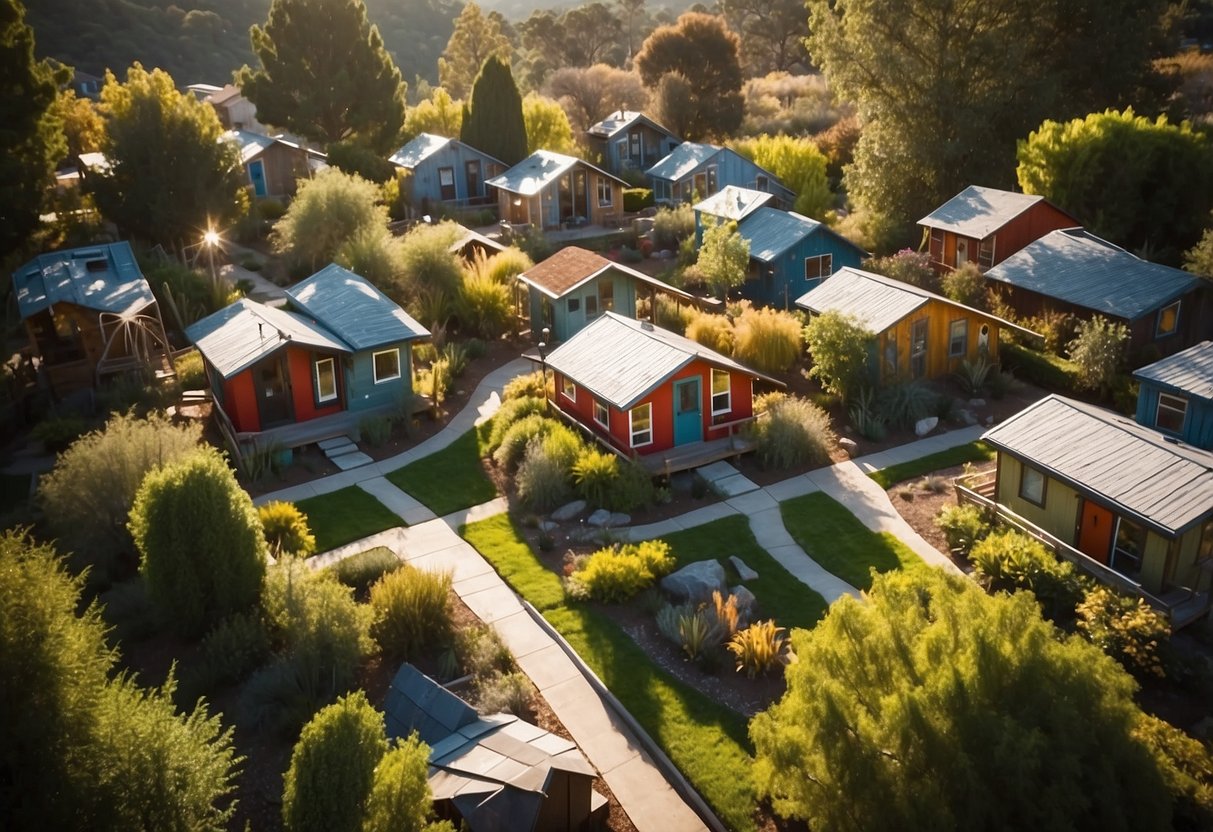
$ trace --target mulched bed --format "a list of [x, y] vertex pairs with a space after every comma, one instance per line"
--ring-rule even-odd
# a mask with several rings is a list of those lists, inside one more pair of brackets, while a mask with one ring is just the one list
[[[966, 466], [958, 465], [900, 482], [887, 489], [887, 494], [894, 507], [913, 529], [937, 550], [947, 555], [964, 571], [971, 571], [971, 566], [966, 558], [960, 557], [949, 551], [946, 538], [934, 521], [945, 507], [956, 505], [955, 491], [952, 485], [953, 479], [964, 472]], [[978, 473], [995, 470], [996, 461], [972, 464], [972, 470]]]

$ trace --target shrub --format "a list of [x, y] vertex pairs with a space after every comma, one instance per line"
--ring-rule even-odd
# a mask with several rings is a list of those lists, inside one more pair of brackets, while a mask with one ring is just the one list
[[209, 389], [209, 383], [201, 354], [196, 350], [192, 350], [173, 360], [174, 368], [177, 375], [178, 386], [183, 390]]
[[737, 603], [737, 596], [731, 592], [723, 596], [718, 590], [713, 590], [712, 603], [707, 608], [720, 634], [721, 641], [727, 641], [733, 638], [740, 628], [741, 623], [741, 615]]
[[501, 443], [493, 454], [494, 463], [509, 473], [513, 474], [521, 461], [531, 440], [537, 437], [545, 436], [553, 430], [561, 429], [568, 430], [565, 426], [547, 417], [537, 414], [532, 414], [512, 424], [503, 437]]
[[984, 309], [986, 305], [987, 290], [985, 277], [975, 262], [969, 261], [944, 275], [941, 282], [942, 293], [951, 300], [973, 308]]
[[224, 619], [206, 635], [202, 642], [202, 668], [199, 673], [202, 679], [204, 690], [239, 682], [264, 663], [272, 655], [269, 636], [259, 614], [255, 610], [232, 615]]
[[695, 232], [695, 220], [692, 206], [688, 202], [674, 208], [659, 208], [654, 217], [653, 234], [655, 245], [661, 249], [673, 250], [677, 249], [682, 241], [689, 237], [693, 237]]
[[139, 575], [116, 584], [100, 595], [99, 600], [102, 607], [101, 613], [105, 621], [112, 629], [110, 633], [112, 639], [117, 642], [125, 642], [133, 640], [141, 640], [155, 633], [159, 628], [156, 611], [148, 597], [145, 583]]
[[726, 355], [732, 354], [734, 342], [734, 333], [733, 326], [725, 315], [705, 314], [697, 314], [687, 326], [685, 332], [686, 337], [708, 348]]
[[606, 494], [604, 507], [612, 511], [626, 512], [652, 503], [657, 498], [652, 476], [638, 460], [631, 460], [620, 464], [619, 476], [614, 480]]
[[665, 541], [653, 540], [635, 544], [627, 544], [618, 549], [608, 547], [597, 551], [582, 561], [567, 582], [568, 591], [574, 598], [586, 598], [606, 602], [617, 602], [626, 600], [647, 587], [672, 570], [676, 563]]
[[832, 310], [823, 314], [813, 316], [804, 329], [804, 336], [812, 360], [809, 375], [819, 380], [825, 390], [849, 400], [868, 379], [868, 351], [873, 335], [855, 318]]
[[545, 436], [534, 439], [529, 445], [517, 473], [515, 485], [522, 502], [533, 510], [540, 511], [552, 510], [572, 495], [572, 469], [584, 446], [580, 439], [570, 430], [553, 430]]
[[502, 251], [498, 252], [484, 260], [482, 266], [480, 258], [477, 259], [477, 270], [483, 275], [494, 282], [506, 286], [512, 286], [516, 277], [531, 268], [534, 264], [530, 257], [524, 252], [518, 248], [511, 246]]
[[870, 387], [862, 390], [854, 399], [850, 407], [849, 412], [854, 429], [859, 432], [861, 436], [871, 441], [881, 441], [887, 436], [886, 423], [886, 418], [878, 406], [876, 391]]
[[974, 363], [966, 359], [962, 361], [957, 371], [953, 373], [953, 377], [964, 394], [973, 397], [981, 394], [991, 374], [996, 368], [983, 356], [978, 358]]
[[413, 660], [429, 647], [449, 643], [452, 630], [452, 615], [449, 597], [452, 576], [448, 573], [436, 574], [406, 565], [384, 576], [370, 588], [370, 604], [373, 614], [370, 633], [384, 655], [394, 660]]
[[1026, 328], [1042, 336], [1044, 351], [1050, 355], [1061, 356], [1065, 347], [1076, 333], [1077, 321], [1074, 315], [1047, 308], [1038, 314], [1027, 319], [1023, 323]]
[[501, 445], [506, 433], [514, 423], [532, 414], [546, 415], [548, 407], [546, 398], [527, 396], [507, 397], [493, 418], [487, 442], [487, 450], [492, 453]]
[[754, 678], [760, 673], [765, 674], [782, 664], [785, 651], [785, 643], [784, 628], [775, 626], [773, 620], [757, 622], [735, 634], [726, 646], [728, 650], [734, 654], [738, 672], [744, 671], [749, 678]]
[[76, 413], [67, 415], [49, 417], [44, 419], [35, 426], [31, 432], [32, 438], [42, 442], [46, 449], [53, 453], [61, 452], [67, 448], [86, 431], [87, 424], [84, 418]]
[[939, 280], [931, 264], [929, 252], [917, 252], [910, 249], [902, 249], [893, 255], [869, 259], [863, 264], [867, 270], [932, 291], [940, 291]]
[[656, 622], [659, 632], [668, 640], [674, 644], [681, 646], [682, 640], [680, 629], [680, 622], [684, 617], [692, 615], [695, 610], [694, 605], [687, 603], [675, 605], [666, 604], [656, 613]]
[[461, 330], [491, 340], [496, 340], [511, 328], [513, 314], [513, 304], [510, 289], [506, 284], [497, 282], [485, 273], [469, 271], [463, 277], [458, 298], [457, 307]]
[[513, 656], [504, 644], [496, 630], [490, 626], [479, 625], [458, 630], [455, 635], [453, 648], [466, 672], [477, 679], [488, 678], [496, 674], [507, 673], [517, 669]]
[[401, 239], [395, 236], [384, 225], [372, 225], [360, 229], [351, 237], [340, 244], [332, 258], [334, 262], [365, 278], [374, 285], [388, 291], [392, 290], [401, 268], [400, 263]]
[[388, 830], [426, 832], [455, 832], [455, 827], [446, 821], [438, 822], [430, 821], [434, 811], [432, 794], [428, 785], [428, 761], [430, 749], [414, 731], [409, 737], [397, 739], [393, 746], [383, 757], [375, 769], [373, 786], [367, 799], [365, 813], [362, 823], [362, 832], [384, 832]]
[[937, 396], [929, 387], [917, 381], [912, 381], [886, 385], [877, 392], [877, 405], [885, 421], [890, 424], [905, 428], [913, 427], [915, 422], [932, 414]]
[[315, 537], [311, 534], [306, 517], [293, 503], [281, 501], [272, 501], [257, 508], [264, 535], [270, 551], [276, 558], [284, 555], [300, 557], [307, 557], [315, 551]]
[[753, 398], [753, 411], [756, 416], [762, 413], [768, 412], [773, 406], [787, 398], [788, 394], [781, 391], [771, 391], [771, 392], [760, 394]]
[[404, 564], [390, 548], [380, 546], [348, 557], [331, 566], [329, 570], [338, 582], [353, 589], [358, 594], [363, 593], [383, 576], [400, 568]]
[[301, 180], [298, 192], [283, 217], [275, 226], [271, 237], [276, 248], [296, 262], [314, 270], [333, 259], [341, 245], [365, 229], [386, 225], [386, 209], [377, 204], [379, 192], [375, 184], [357, 176], [348, 175], [335, 168], [330, 168], [309, 179]]
[[364, 417], [359, 421], [358, 428], [361, 439], [374, 449], [383, 446], [391, 437], [393, 422], [392, 417], [381, 415]]
[[577, 487], [578, 494], [592, 506], [605, 508], [608, 495], [614, 483], [620, 476], [619, 458], [613, 453], [601, 451], [593, 447], [586, 447], [576, 460], [572, 469], [573, 480]]
[[826, 412], [804, 399], [788, 397], [771, 406], [765, 418], [755, 421], [751, 434], [757, 443], [757, 455], [765, 468], [784, 469], [807, 464], [819, 465], [829, 461], [830, 450], [836, 441]]
[[518, 671], [504, 673], [499, 672], [479, 681], [477, 685], [477, 710], [482, 714], [509, 713], [525, 717], [530, 711], [537, 690], [526, 674]]
[[1084, 388], [1104, 394], [1110, 392], [1125, 361], [1130, 335], [1128, 327], [1122, 323], [1112, 323], [1101, 316], [1079, 323], [1077, 336], [1068, 346], [1070, 357], [1077, 369], [1079, 382]]
[[692, 307], [681, 304], [663, 294], [659, 294], [655, 300], [655, 324], [660, 327], [679, 334], [684, 334], [691, 323], [699, 314]]
[[463, 344], [448, 342], [442, 348], [440, 356], [446, 363], [448, 372], [451, 379], [456, 379], [462, 376], [466, 370], [469, 358], [468, 350]]
[[450, 245], [462, 235], [455, 223], [446, 221], [433, 225], [422, 224], [415, 226], [402, 238], [400, 254], [401, 277], [395, 286], [395, 292], [387, 292], [398, 300], [412, 298], [418, 301], [425, 295], [432, 299], [425, 310], [415, 306], [421, 315], [419, 319], [422, 324], [444, 323], [449, 311], [448, 303], [458, 295], [463, 277], [463, 265], [458, 255], [450, 251]]
[[1138, 676], [1148, 675], [1162, 678], [1166, 676], [1159, 652], [1170, 636], [1170, 627], [1165, 617], [1150, 607], [1143, 599], [1124, 596], [1105, 586], [1094, 586], [1077, 606], [1077, 627], [1091, 642], [1118, 661], [1128, 670]]
[[1071, 392], [1080, 386], [1078, 368], [1074, 363], [1054, 355], [1043, 353], [1009, 342], [1000, 345], [1001, 356], [1003, 363], [1012, 368], [1020, 379], [1040, 387], [1061, 392]]
[[1173, 829], [1213, 829], [1213, 756], [1208, 745], [1193, 738], [1158, 717], [1142, 713], [1133, 732], [1134, 737], [1148, 748], [1155, 759], [1174, 802]]
[[691, 610], [688, 606], [678, 618], [678, 628], [679, 642], [688, 659], [693, 661], [704, 658], [706, 654], [720, 643], [719, 633], [705, 608]]
[[989, 535], [994, 526], [986, 513], [976, 506], [969, 504], [949, 506], [942, 510], [934, 522], [943, 531], [950, 550], [967, 556], [975, 544]]
[[503, 402], [521, 398], [532, 398], [541, 400], [545, 398], [546, 392], [545, 380], [541, 371], [536, 371], [531, 373], [515, 377], [504, 386], [502, 396]]
[[747, 309], [735, 322], [735, 344], [733, 354], [736, 359], [762, 372], [769, 373], [784, 372], [791, 368], [802, 355], [802, 328], [796, 317], [790, 313], [767, 308], [763, 309]]
[[637, 213], [655, 204], [652, 190], [648, 188], [627, 188], [623, 190], [623, 210], [628, 213]]
[[991, 591], [1032, 590], [1042, 605], [1047, 616], [1054, 619], [1072, 614], [1078, 601], [1082, 596], [1082, 583], [1073, 565], [1060, 559], [1035, 540], [1015, 531], [1008, 530], [991, 533], [974, 545], [970, 552], [970, 558], [982, 583]]

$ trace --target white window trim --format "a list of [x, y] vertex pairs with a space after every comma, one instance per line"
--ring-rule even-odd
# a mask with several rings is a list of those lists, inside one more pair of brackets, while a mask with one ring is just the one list
[[[598, 192], [598, 207], [613, 207], [613, 189], [611, 186], [611, 182], [607, 177], [599, 175], [597, 178]], [[604, 187], [605, 189], [605, 200], [604, 197]]]
[[[610, 418], [609, 406], [604, 403], [600, 400], [596, 398], [593, 404], [593, 417], [596, 424], [609, 429], [609, 416]], [[606, 413], [606, 420], [599, 419], [599, 413], [600, 409]]]
[[[950, 358], [964, 357], [968, 352], [968, 320], [964, 318], [954, 320], [949, 323], [948, 341], [948, 354]], [[953, 333], [953, 329], [958, 324], [964, 324], [964, 333], [960, 351], [953, 351], [953, 346], [956, 340]]]
[[[714, 367], [711, 371], [711, 392], [712, 416], [715, 416], [728, 413], [732, 411], [731, 397], [731, 376], [727, 371], [719, 370]], [[718, 375], [722, 375], [727, 379], [726, 389], [721, 393], [715, 393], [715, 381]], [[724, 407], [719, 409], [714, 405], [718, 396], [723, 396], [726, 403]]]
[[565, 376], [561, 376], [561, 393], [563, 397], [575, 403], [576, 399], [577, 388], [575, 383]]
[[[392, 348], [385, 350], [375, 351], [372, 356], [372, 368], [374, 384], [378, 384], [399, 379], [401, 376], [401, 364], [399, 352], [399, 348]], [[389, 354], [395, 354], [396, 358], [396, 370], [395, 375], [379, 377], [377, 356]]]
[[[653, 443], [652, 407], [651, 403], [647, 402], [636, 406], [629, 410], [629, 431], [630, 447], [634, 448], [647, 446]], [[636, 411], [645, 408], [648, 414], [648, 428], [641, 431], [648, 434], [648, 439], [643, 442], [636, 442], [636, 436], [637, 432], [634, 426]]]
[[[1188, 403], [1188, 398], [1172, 394], [1160, 392], [1158, 398], [1156, 405], [1155, 420], [1155, 426], [1161, 431], [1178, 435], [1182, 434], [1183, 429], [1186, 424], [1186, 419]], [[1179, 429], [1174, 431], [1170, 429], [1162, 427], [1159, 420], [1159, 412], [1164, 409], [1181, 414], [1181, 423]], [[1182, 407], [1170, 404], [1164, 406], [1163, 401], [1164, 398], [1170, 399], [1176, 402], [1182, 403]]]
[[[338, 388], [335, 361], [332, 357], [316, 358], [313, 364], [314, 378], [317, 403], [325, 403], [338, 399]], [[328, 363], [332, 369], [332, 393], [326, 396], [321, 390], [320, 373], [320, 368], [323, 363]]]
[[[1159, 309], [1155, 332], [1155, 337], [1168, 337], [1177, 334], [1179, 330], [1180, 317], [1182, 301], [1178, 300]], [[1174, 325], [1169, 331], [1163, 332], [1161, 326], [1164, 314], [1171, 308], [1175, 308], [1175, 316]]]

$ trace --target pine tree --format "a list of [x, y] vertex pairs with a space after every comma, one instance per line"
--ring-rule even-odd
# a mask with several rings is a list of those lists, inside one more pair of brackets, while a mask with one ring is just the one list
[[455, 99], [465, 99], [471, 91], [473, 83], [486, 60], [495, 56], [509, 64], [513, 50], [508, 38], [502, 33], [500, 23], [492, 16], [485, 16], [475, 2], [467, 2], [455, 23], [455, 27], [443, 55], [438, 60], [440, 85]]
[[475, 81], [470, 101], [465, 106], [460, 137], [463, 142], [499, 159], [508, 165], [515, 165], [527, 156], [527, 136], [521, 97], [515, 84], [509, 66], [498, 57], [492, 55], [485, 63]]

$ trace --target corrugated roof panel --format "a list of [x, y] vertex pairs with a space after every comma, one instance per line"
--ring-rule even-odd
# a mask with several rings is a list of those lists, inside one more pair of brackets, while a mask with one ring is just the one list
[[821, 223], [793, 212], [788, 212], [766, 207], [762, 207], [746, 217], [739, 227], [739, 234], [750, 242], [750, 257], [766, 263], [770, 263], [805, 238], [815, 233], [823, 227]]
[[882, 332], [927, 303], [932, 298], [931, 294], [906, 284], [856, 269], [845, 267], [836, 272], [796, 301], [798, 306], [818, 314], [831, 311], [853, 316], [866, 328], [874, 333]]
[[1213, 341], [1204, 341], [1180, 352], [1134, 371], [1133, 375], [1139, 379], [1148, 380], [1173, 388], [1189, 395], [1208, 400], [1213, 400]]
[[666, 180], [677, 181], [688, 175], [722, 150], [719, 146], [702, 143], [683, 142], [646, 172], [648, 177]]
[[534, 196], [578, 164], [583, 164], [588, 168], [601, 175], [622, 183], [619, 178], [597, 167], [577, 158], [544, 150], [539, 150], [503, 173], [486, 181], [486, 185], [524, 196]]
[[951, 231], [963, 236], [981, 240], [994, 233], [1038, 202], [1042, 201], [1043, 197], [978, 186], [970, 186], [919, 221], [919, 225]]
[[12, 280], [20, 317], [27, 318], [60, 302], [70, 303], [96, 311], [120, 314], [132, 314], [156, 302], [150, 286], [144, 278], [128, 242], [95, 245], [41, 254], [12, 273]]
[[629, 126], [644, 114], [637, 111], [617, 110], [589, 128], [587, 132], [596, 136], [609, 138]]
[[1054, 230], [984, 273], [987, 278], [1051, 297], [1104, 314], [1131, 320], [1152, 312], [1200, 285], [1200, 278], [1186, 272], [1146, 261], [1082, 229]]
[[293, 301], [358, 351], [428, 336], [429, 332], [405, 311], [364, 278], [335, 264], [330, 265], [286, 291]]
[[268, 148], [272, 146], [277, 140], [271, 137], [245, 130], [231, 130], [221, 135], [221, 140], [228, 141], [236, 145], [239, 151], [242, 164], [246, 164], [257, 157]]
[[398, 166], [411, 170], [427, 158], [448, 145], [453, 139], [427, 133], [420, 133], [390, 156], [389, 161]]
[[693, 206], [694, 211], [739, 222], [760, 209], [775, 196], [771, 193], [730, 185]]

